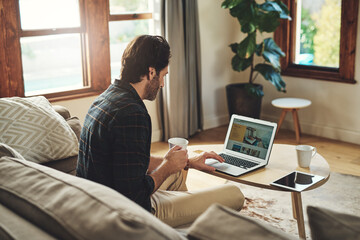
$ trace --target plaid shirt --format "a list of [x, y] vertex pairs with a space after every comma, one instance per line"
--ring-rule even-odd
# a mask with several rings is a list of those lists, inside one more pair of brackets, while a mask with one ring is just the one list
[[97, 98], [91, 106], [85, 119], [81, 134], [77, 170], [76, 175], [99, 183], [114, 189], [140, 205], [149, 211], [151, 210], [151, 206], [150, 197], [154, 189], [154, 182], [152, 177], [147, 174], [150, 157], [151, 131], [151, 119], [143, 102], [133, 87], [129, 84], [116, 79], [113, 85], [112, 83], [108, 89]]

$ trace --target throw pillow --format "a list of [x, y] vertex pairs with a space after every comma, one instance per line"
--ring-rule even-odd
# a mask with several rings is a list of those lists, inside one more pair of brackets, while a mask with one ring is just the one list
[[292, 237], [287, 235], [272, 227], [264, 224], [254, 219], [249, 218], [231, 209], [217, 204], [211, 206], [200, 216], [196, 220], [189, 229], [188, 238], [191, 240], [216, 240], [220, 239], [233, 240], [243, 239], [252, 240], [285, 239], [293, 239]]
[[352, 239], [360, 240], [360, 217], [347, 214], [340, 213], [323, 208], [317, 207], [308, 206], [307, 211], [311, 233], [312, 239], [317, 240], [323, 240]]
[[17, 158], [25, 160], [21, 155], [20, 153], [19, 153], [14, 149], [7, 145], [3, 143], [0, 143], [0, 158], [4, 156], [14, 157]]
[[64, 118], [59, 115], [51, 106], [46, 97], [40, 96], [38, 97], [22, 98], [18, 97], [6, 98], [0, 98], [0, 141], [12, 147], [17, 151], [27, 160], [39, 163], [75, 156], [78, 154], [78, 141], [76, 135], [67, 123]]
[[57, 239], [85, 239], [92, 240], [121, 239], [136, 240], [140, 239], [159, 240], [165, 239], [170, 240], [179, 240], [184, 239], [180, 234], [135, 203], [114, 190], [100, 184], [55, 170], [42, 165], [31, 162], [3, 156], [0, 160], [0, 203], [45, 231]]

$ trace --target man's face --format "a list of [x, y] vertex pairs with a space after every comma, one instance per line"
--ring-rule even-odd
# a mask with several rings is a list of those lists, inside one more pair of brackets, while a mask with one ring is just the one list
[[166, 67], [159, 72], [161, 73], [157, 74], [155, 72], [155, 75], [149, 82], [146, 89], [146, 95], [145, 99], [152, 101], [155, 100], [155, 99], [160, 88], [164, 87], [164, 78], [168, 72], [168, 66]]

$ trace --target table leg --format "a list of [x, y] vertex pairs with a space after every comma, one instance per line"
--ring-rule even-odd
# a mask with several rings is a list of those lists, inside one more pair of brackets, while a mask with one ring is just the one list
[[306, 239], [305, 227], [304, 222], [303, 209], [302, 204], [301, 193], [299, 192], [291, 192], [292, 202], [293, 213], [294, 217], [297, 221], [298, 229], [298, 231], [300, 238], [305, 239]]
[[293, 109], [292, 111], [294, 124], [294, 128], [296, 135], [296, 140], [298, 144], [300, 141], [300, 135], [301, 133], [298, 115], [297, 113], [297, 109]]
[[276, 134], [277, 134], [284, 119], [288, 110], [284, 109], [283, 109], [279, 120], [278, 123], [277, 130]]

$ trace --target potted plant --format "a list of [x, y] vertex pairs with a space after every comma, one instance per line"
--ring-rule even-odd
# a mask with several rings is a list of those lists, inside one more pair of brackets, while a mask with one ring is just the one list
[[[258, 35], [264, 32], [273, 33], [280, 24], [280, 19], [286, 19], [291, 20], [287, 6], [279, 0], [267, 0], [259, 5], [256, 0], [225, 0], [222, 4], [222, 8], [229, 9], [232, 16], [238, 19], [241, 27], [241, 31], [248, 35], [239, 43], [234, 43], [230, 45], [231, 51], [235, 54], [231, 62], [233, 70], [241, 72], [250, 68], [249, 78], [247, 83], [231, 84], [226, 87], [227, 97], [230, 117], [234, 113], [256, 118], [260, 118], [261, 101], [264, 94], [262, 89], [262, 85], [253, 83], [259, 74], [272, 83], [278, 91], [285, 92], [285, 83], [280, 74], [280, 57], [286, 56], [272, 38], [266, 38], [259, 42], [257, 40]], [[258, 58], [264, 60], [259, 63], [255, 64], [255, 54]]]

